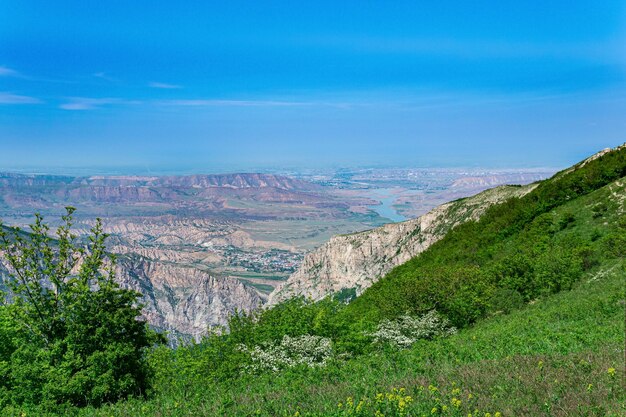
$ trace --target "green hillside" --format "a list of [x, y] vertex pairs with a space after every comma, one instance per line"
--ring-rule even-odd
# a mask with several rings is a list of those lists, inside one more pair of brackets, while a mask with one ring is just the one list
[[[108, 416], [291, 415], [313, 416], [332, 415], [360, 415], [345, 411], [346, 399], [351, 396], [356, 406], [362, 398], [375, 399], [377, 393], [386, 393], [395, 388], [404, 388], [413, 399], [405, 414], [410, 416], [435, 415], [465, 416], [499, 412], [504, 416], [620, 416], [626, 413], [626, 396], [623, 383], [624, 327], [624, 263], [613, 261], [585, 275], [573, 290], [547, 297], [511, 314], [494, 316], [447, 339], [421, 342], [409, 350], [378, 352], [362, 356], [318, 370], [301, 369], [282, 373], [238, 378], [227, 383], [202, 383], [200, 374], [191, 385], [182, 377], [159, 386], [155, 398], [148, 401], [134, 400], [97, 410], [82, 410], [84, 416]], [[438, 405], [448, 405], [448, 412], [430, 413]], [[458, 410], [450, 402], [452, 398], [462, 399]], [[434, 396], [428, 389], [429, 385], [436, 387], [438, 394]], [[370, 406], [362, 415], [376, 415]], [[342, 402], [345, 410], [337, 409]], [[390, 416], [401, 414], [385, 412]]]
[[625, 185], [621, 179], [626, 173], [626, 149], [621, 148], [574, 170], [567, 170], [544, 182], [524, 197], [511, 199], [488, 210], [478, 222], [470, 222], [458, 226], [423, 254], [394, 269], [384, 278], [370, 288], [346, 310], [353, 317], [393, 317], [406, 311], [421, 312], [435, 308], [446, 315], [456, 326], [466, 326], [493, 310], [531, 301], [537, 297], [569, 288], [583, 273], [601, 261], [601, 257], [624, 256], [626, 248], [624, 211]]
[[[478, 221], [459, 225], [421, 255], [398, 267], [349, 304], [329, 299], [314, 304], [298, 298], [250, 316], [238, 315], [231, 320], [229, 334], [214, 333], [200, 343], [174, 350], [164, 347], [155, 348], [149, 356], [152, 390], [144, 396], [97, 408], [76, 408], [63, 404], [47, 409], [34, 405], [4, 402], [4, 415], [14, 415], [149, 416], [255, 415], [274, 416], [521, 416], [626, 416], [624, 374], [624, 325], [626, 265], [626, 147], [622, 147], [544, 180], [529, 194], [492, 207]], [[406, 334], [393, 331], [413, 321], [426, 330], [407, 342]]]

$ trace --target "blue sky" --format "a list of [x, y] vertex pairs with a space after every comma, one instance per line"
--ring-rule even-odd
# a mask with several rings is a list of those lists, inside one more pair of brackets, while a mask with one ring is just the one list
[[626, 141], [626, 4], [622, 1], [306, 1], [225, 1], [22, 1], [0, 3], [0, 170], [21, 169], [67, 171], [75, 168], [125, 170], [134, 172], [244, 170], [296, 167], [375, 165], [418, 166], [565, 166], [601, 148]]

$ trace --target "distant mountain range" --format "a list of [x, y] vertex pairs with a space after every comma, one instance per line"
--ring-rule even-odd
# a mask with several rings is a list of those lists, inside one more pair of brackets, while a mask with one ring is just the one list
[[6, 173], [0, 173], [0, 190], [6, 203], [19, 203], [21, 198], [25, 198], [29, 201], [39, 201], [41, 204], [66, 199], [78, 202], [157, 202], [197, 195], [201, 197], [209, 197], [220, 194], [219, 189], [242, 190], [247, 189], [273, 189], [277, 191], [319, 191], [320, 187], [308, 182], [280, 175], [249, 173], [213, 175], [169, 176], [163, 177], [107, 176], [76, 177], [44, 175], [30, 175]]

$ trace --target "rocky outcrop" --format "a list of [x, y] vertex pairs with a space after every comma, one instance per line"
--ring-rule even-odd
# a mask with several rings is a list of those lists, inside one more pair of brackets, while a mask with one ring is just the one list
[[[235, 278], [218, 276], [196, 269], [148, 259], [135, 254], [119, 255], [116, 267], [115, 280], [124, 288], [132, 289], [142, 294], [141, 300], [143, 304], [142, 317], [154, 328], [167, 332], [171, 342], [175, 344], [178, 338], [185, 340], [194, 339], [199, 340], [207, 331], [209, 327], [226, 325], [229, 317], [236, 311], [249, 312], [259, 308], [264, 301], [256, 290]], [[0, 252], [0, 290], [5, 290], [4, 280], [10, 275], [8, 265]]]
[[402, 264], [423, 251], [446, 234], [451, 229], [457, 225], [470, 220], [476, 220], [490, 206], [514, 196], [521, 196], [532, 190], [536, 185], [524, 186], [502, 186], [488, 190], [471, 197], [444, 204], [417, 218], [405, 222], [388, 224], [382, 227], [354, 234], [334, 236], [325, 244], [307, 255], [297, 271], [271, 294], [267, 304], [272, 305], [295, 296], [305, 296], [317, 300], [345, 289], [355, 289], [358, 295], [396, 266]]
[[146, 259], [139, 256], [126, 256], [119, 259], [116, 278], [123, 287], [134, 289], [142, 294], [144, 303], [143, 316], [153, 327], [170, 332], [171, 339], [181, 336], [186, 337], [190, 336], [197, 340], [206, 333], [208, 327], [226, 325], [229, 316], [236, 311], [248, 312], [260, 307], [263, 301], [255, 289], [234, 278], [219, 277], [200, 270]]
[[501, 185], [508, 184], [526, 184], [542, 180], [546, 178], [546, 172], [527, 172], [525, 173], [502, 173], [495, 175], [469, 176], [460, 178], [454, 181], [451, 186], [451, 190], [462, 189], [476, 190], [475, 192]]

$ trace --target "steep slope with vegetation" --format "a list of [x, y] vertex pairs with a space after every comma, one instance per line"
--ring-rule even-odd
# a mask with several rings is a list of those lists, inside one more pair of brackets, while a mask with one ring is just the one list
[[150, 395], [100, 407], [73, 408], [63, 404], [2, 404], [6, 415], [59, 413], [87, 416], [194, 416], [200, 415], [331, 416], [410, 416], [433, 415], [456, 416], [618, 416], [626, 414], [624, 380], [624, 295], [626, 232], [626, 146], [588, 160], [543, 182], [524, 196], [511, 198], [486, 210], [480, 219], [457, 226], [420, 255], [395, 268], [349, 304], [329, 297], [315, 304], [298, 297], [268, 310], [231, 317], [228, 334], [212, 333], [200, 343], [172, 350], [164, 346], [153, 349], [147, 357], [152, 373]]
[[283, 372], [238, 377], [223, 383], [212, 381], [201, 373], [208, 363], [200, 361], [201, 352], [196, 352], [198, 363], [176, 377], [172, 372], [184, 370], [183, 358], [191, 362], [191, 352], [180, 353], [175, 368], [160, 374], [155, 397], [148, 401], [134, 400], [98, 409], [81, 410], [80, 416], [116, 417], [129, 416], [375, 416], [377, 408], [386, 416], [486, 416], [547, 416], [623, 416], [626, 412], [626, 396], [624, 388], [624, 278], [626, 271], [624, 264], [612, 261], [588, 273], [569, 291], [543, 298], [525, 308], [506, 314], [498, 314], [445, 339], [418, 342], [406, 351], [381, 350], [345, 361], [331, 363], [324, 368], [295, 368]]
[[399, 223], [391, 223], [381, 227], [353, 234], [333, 236], [331, 240], [307, 255], [298, 270], [291, 275], [286, 282], [274, 290], [270, 297], [269, 304], [273, 305], [294, 297], [301, 296], [318, 300], [331, 294], [343, 292], [345, 296], [358, 295], [382, 277], [394, 267], [403, 263], [422, 252], [456, 226], [470, 220], [477, 220], [488, 207], [510, 198], [523, 196], [534, 188], [535, 184], [524, 186], [502, 186], [487, 190], [474, 196], [444, 204], [417, 218]]
[[573, 168], [539, 184], [537, 188], [523, 197], [510, 199], [489, 209], [478, 222], [465, 223], [452, 230], [428, 251], [397, 268], [359, 297], [348, 309], [353, 316], [390, 317], [407, 311], [422, 312], [435, 308], [451, 319], [457, 325], [466, 325], [485, 315], [495, 303], [528, 302], [542, 295], [570, 288], [583, 272], [593, 266], [599, 253], [623, 257], [626, 244], [624, 233], [624, 177], [626, 173], [626, 147], [622, 147], [582, 162]]

